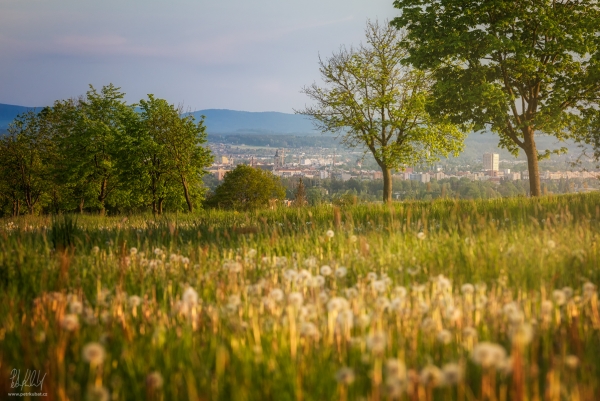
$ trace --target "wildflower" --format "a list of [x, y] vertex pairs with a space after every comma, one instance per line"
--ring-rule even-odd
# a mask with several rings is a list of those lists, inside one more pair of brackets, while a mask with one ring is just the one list
[[334, 236], [334, 232], [333, 230], [329, 230], [326, 232], [326, 236], [329, 238], [333, 238]]
[[130, 307], [135, 308], [140, 305], [142, 301], [141, 297], [140, 297], [136, 295], [132, 295], [134, 296], [130, 296], [128, 302]]
[[78, 318], [76, 314], [68, 314], [64, 316], [60, 322], [60, 325], [64, 330], [69, 331], [74, 331], [78, 329], [79, 327], [79, 323]]
[[394, 289], [394, 291], [395, 295], [400, 298], [405, 298], [407, 294], [407, 290], [406, 288], [402, 286], [399, 286]]
[[528, 345], [531, 341], [534, 333], [533, 328], [531, 324], [522, 324], [511, 330], [511, 339], [513, 343], [521, 347]]
[[358, 322], [361, 327], [364, 328], [368, 327], [370, 325], [371, 319], [370, 315], [366, 314], [361, 314], [358, 319]]
[[337, 319], [336, 319], [338, 324], [343, 327], [349, 329], [353, 328], [354, 324], [354, 314], [352, 310], [350, 309], [346, 309], [338, 313]]
[[107, 389], [104, 387], [92, 386], [94, 387], [89, 387], [86, 396], [86, 401], [107, 401], [110, 399], [110, 395]]
[[240, 296], [236, 294], [233, 294], [228, 297], [227, 307], [230, 309], [235, 309], [241, 304], [241, 300]]
[[187, 265], [190, 263], [190, 259], [187, 257], [181, 257], [180, 261], [181, 261], [182, 264]]
[[325, 279], [323, 276], [319, 275], [318, 275], [316, 276], [315, 276], [311, 279], [310, 284], [313, 287], [320, 287], [324, 285], [325, 283]]
[[302, 269], [298, 274], [297, 279], [302, 282], [305, 282], [311, 279], [312, 278], [312, 274], [307, 270], [306, 269]]
[[469, 295], [473, 294], [475, 289], [473, 285], [469, 283], [467, 283], [461, 286], [461, 290], [462, 294], [467, 295]]
[[101, 344], [94, 342], [88, 344], [83, 348], [82, 352], [82, 356], [85, 361], [93, 365], [99, 365], [103, 363], [105, 356], [105, 352], [104, 348]]
[[283, 278], [287, 281], [290, 282], [295, 280], [297, 278], [298, 274], [295, 270], [291, 269], [287, 269], [283, 274]]
[[284, 298], [284, 294], [282, 290], [277, 288], [274, 288], [269, 294], [269, 298], [272, 300], [276, 302], [280, 302]]
[[482, 366], [482, 368], [497, 367], [503, 363], [506, 358], [506, 352], [503, 347], [497, 344], [486, 342], [481, 342], [475, 346], [471, 354], [471, 358], [475, 364]]
[[562, 289], [563, 293], [564, 293], [567, 300], [571, 298], [572, 297], [574, 292], [572, 288], [567, 286]]
[[320, 272], [322, 276], [328, 276], [332, 274], [332, 270], [330, 266], [326, 265], [325, 265], [321, 267]]
[[596, 287], [593, 283], [589, 282], [586, 282], [583, 286], [583, 292], [584, 296], [592, 296], [596, 289]]
[[252, 249], [252, 248], [248, 250], [247, 255], [248, 257], [253, 258], [255, 257], [257, 253], [256, 249]]
[[423, 368], [419, 376], [419, 380], [423, 385], [437, 387], [443, 383], [444, 376], [442, 371], [437, 366], [433, 365], [429, 365]]
[[420, 231], [417, 235], [417, 238], [420, 240], [424, 240], [426, 237], [425, 233], [421, 232]]
[[478, 334], [475, 328], [471, 327], [465, 327], [463, 330], [462, 334], [464, 339], [477, 339], [478, 335]]
[[357, 237], [356, 235], [352, 235], [351, 237], [350, 235], [350, 242], [355, 243], [357, 241]]
[[303, 300], [303, 295], [299, 292], [293, 292], [288, 295], [288, 300], [289, 304], [295, 306], [293, 307], [299, 308], [302, 306], [304, 299]]
[[371, 283], [371, 286], [373, 290], [380, 293], [385, 292], [386, 288], [386, 282], [383, 280], [376, 280]]
[[317, 263], [317, 259], [314, 257], [310, 257], [306, 259], [303, 261], [305, 267], [310, 268], [316, 267]]
[[[553, 299], [557, 306], [561, 306], [561, 305], [565, 304], [566, 301], [568, 297], [566, 292], [563, 290], [558, 289], [553, 291], [552, 296]], [[571, 289], [571, 293], [572, 295], [572, 291]]]
[[75, 314], [81, 314], [81, 313], [83, 310], [83, 305], [80, 301], [76, 300], [72, 300], [69, 305], [69, 309], [70, 313]]
[[385, 367], [386, 375], [390, 378], [405, 380], [407, 372], [405, 364], [397, 359], [388, 359], [385, 363]]
[[407, 268], [407, 273], [412, 276], [414, 276], [420, 272], [420, 266], [415, 266], [415, 268]]
[[319, 332], [315, 324], [311, 322], [305, 322], [301, 325], [300, 330], [300, 335], [304, 337], [318, 337], [319, 333]]
[[366, 341], [367, 347], [372, 353], [377, 354], [381, 354], [385, 350], [386, 344], [386, 337], [384, 333], [379, 332], [372, 335], [368, 336]]
[[358, 297], [358, 291], [356, 288], [352, 287], [344, 289], [344, 293], [347, 299], [352, 299]]
[[553, 309], [553, 304], [551, 301], [547, 300], [546, 300], [541, 303], [541, 312], [542, 316], [546, 316], [547, 317], [552, 313]]
[[146, 380], [146, 386], [151, 389], [160, 389], [163, 385], [164, 380], [162, 376], [159, 372], [155, 371], [147, 375]]
[[182, 296], [182, 300], [184, 304], [191, 306], [195, 306], [198, 302], [198, 295], [196, 291], [192, 288], [188, 287], [184, 292]]
[[159, 248], [155, 248], [154, 251], [154, 253], [157, 257], [162, 255], [163, 253], [163, 251]]
[[553, 249], [557, 246], [556, 245], [555, 241], [551, 240], [548, 240], [547, 243], [547, 248], [549, 249]]
[[231, 273], [238, 273], [242, 271], [242, 264], [236, 261], [235, 261], [227, 260], [229, 261], [225, 261], [223, 265], [223, 269]]
[[350, 368], [346, 367], [339, 369], [336, 375], [336, 381], [341, 384], [346, 385], [350, 384], [355, 380], [355, 376], [354, 371]]
[[436, 338], [438, 342], [445, 345], [450, 343], [452, 339], [452, 334], [447, 330], [446, 329], [439, 331], [436, 337]]
[[464, 371], [462, 367], [455, 363], [448, 363], [442, 367], [443, 376], [444, 378], [444, 383], [447, 385], [455, 385], [462, 381], [464, 375]]
[[133, 247], [131, 248], [130, 249], [130, 255], [132, 255], [132, 256], [137, 254], [138, 253], [138, 249], [134, 247]]
[[569, 369], [574, 370], [579, 366], [579, 360], [577, 356], [573, 355], [567, 355], [564, 360], [564, 363]]
[[400, 399], [400, 398], [406, 389], [406, 383], [395, 379], [387, 379], [385, 385], [385, 392], [390, 399]]
[[376, 281], [378, 277], [376, 273], [375, 272], [371, 272], [367, 274], [367, 280], [371, 282]]
[[337, 312], [348, 308], [349, 307], [349, 303], [348, 302], [345, 298], [339, 297], [333, 297], [335, 298], [331, 298], [327, 304], [327, 307], [328, 311], [333, 312]]
[[96, 254], [99, 253], [100, 248], [98, 246], [94, 246], [92, 249], [92, 253]]
[[347, 272], [347, 268], [345, 267], [338, 267], [335, 271], [335, 276], [338, 278], [342, 278], [346, 276]]

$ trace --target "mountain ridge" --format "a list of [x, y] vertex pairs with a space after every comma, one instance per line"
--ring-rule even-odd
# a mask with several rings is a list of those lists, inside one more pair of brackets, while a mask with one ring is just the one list
[[[228, 109], [204, 109], [185, 113], [185, 115], [192, 115], [198, 119], [203, 115], [206, 117], [205, 122], [208, 133], [220, 134], [229, 133], [293, 134], [303, 134], [316, 133], [312, 123], [308, 117], [301, 115], [270, 111], [258, 112], [241, 111]], [[43, 107], [31, 107], [7, 104], [0, 104], [0, 130], [5, 130], [11, 121], [20, 114], [30, 110], [41, 110]]]

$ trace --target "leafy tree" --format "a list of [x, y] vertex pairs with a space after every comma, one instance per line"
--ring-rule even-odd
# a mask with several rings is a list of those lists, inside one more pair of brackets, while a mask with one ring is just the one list
[[207, 206], [228, 209], [245, 210], [249, 210], [268, 206], [270, 200], [274, 199], [279, 200], [285, 198], [285, 187], [281, 184], [280, 179], [268, 171], [255, 168], [245, 165], [238, 165], [235, 169], [226, 173], [223, 180], [223, 183], [216, 188], [214, 194], [208, 198], [206, 202]]
[[[410, 54], [408, 62], [416, 68], [433, 71], [434, 83], [434, 103], [427, 109], [435, 115], [450, 116], [453, 123], [472, 123], [476, 131], [490, 129], [500, 137], [500, 145], [516, 155], [522, 149], [527, 156], [530, 181], [530, 195], [540, 196], [538, 159], [550, 155], [551, 151], [538, 152], [535, 139], [536, 134], [552, 135], [561, 140], [571, 137], [592, 141], [594, 126], [599, 127], [600, 51], [599, 29], [600, 9], [596, 0], [525, 1], [489, 0], [458, 1], [452, 0], [395, 0], [394, 5], [402, 14], [391, 22], [394, 26], [408, 33], [403, 41]], [[552, 152], [563, 152], [563, 148]]]
[[209, 166], [213, 159], [208, 148], [202, 147], [206, 142], [205, 126], [202, 120], [196, 124], [193, 116], [182, 116], [181, 110], [162, 99], [156, 99], [151, 93], [146, 100], [140, 100], [140, 115], [131, 128], [128, 136], [122, 138], [120, 159], [123, 165], [120, 170], [124, 180], [129, 182], [142, 199], [148, 198], [154, 214], [162, 214], [164, 202], [168, 199], [175, 201], [179, 198], [184, 199], [189, 211], [193, 211], [194, 205], [203, 196], [204, 188], [201, 178], [205, 173], [204, 169]]
[[127, 105], [123, 99], [124, 95], [119, 89], [111, 84], [102, 88], [99, 93], [92, 85], [85, 97], [75, 101], [65, 101], [55, 104], [56, 112], [61, 112], [57, 119], [61, 133], [59, 137], [64, 164], [61, 168], [66, 181], [71, 187], [76, 189], [76, 195], [80, 197], [79, 208], [82, 212], [84, 202], [89, 202], [100, 209], [101, 214], [105, 213], [106, 199], [120, 186], [119, 175], [116, 168], [118, 147], [116, 145], [118, 138], [127, 135], [126, 129], [130, 120], [135, 118], [135, 112], [132, 106]]
[[24, 202], [29, 214], [33, 214], [38, 203], [49, 189], [50, 185], [48, 160], [51, 154], [55, 152], [54, 145], [44, 126], [42, 117], [32, 110], [18, 116], [9, 126], [7, 135], [0, 138], [0, 188], [12, 203], [12, 214], [16, 217], [20, 212], [20, 203]]
[[315, 83], [302, 90], [316, 104], [298, 112], [313, 117], [316, 125], [323, 132], [337, 133], [345, 144], [351, 147], [366, 147], [373, 155], [383, 174], [384, 181], [383, 202], [390, 202], [392, 198], [392, 183], [391, 170], [400, 168], [404, 165], [436, 160], [438, 155], [444, 155], [461, 150], [464, 137], [457, 127], [441, 118], [433, 119], [425, 108], [430, 99], [430, 79], [425, 73], [402, 65], [402, 60], [407, 56], [402, 39], [393, 28], [387, 25], [381, 26], [377, 23], [368, 22], [366, 30], [366, 44], [362, 44], [357, 48], [343, 48], [326, 60], [319, 59], [320, 72], [325, 85], [320, 87]]

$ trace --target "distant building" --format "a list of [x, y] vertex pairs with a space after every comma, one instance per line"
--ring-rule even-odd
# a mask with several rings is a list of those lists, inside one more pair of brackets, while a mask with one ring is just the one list
[[489, 171], [498, 171], [499, 169], [499, 154], [495, 153], [484, 153], [483, 156], [483, 169]]

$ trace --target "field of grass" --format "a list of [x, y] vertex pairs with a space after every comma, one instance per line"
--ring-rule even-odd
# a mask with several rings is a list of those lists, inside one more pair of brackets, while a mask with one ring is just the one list
[[[470, 202], [444, 201], [359, 206], [343, 209], [328, 207], [263, 211], [249, 214], [209, 211], [192, 215], [108, 217], [91, 216], [27, 217], [0, 220], [0, 400], [11, 392], [44, 391], [50, 400], [465, 400], [469, 401], [536, 400], [600, 400], [600, 314], [597, 295], [600, 281], [600, 194]], [[27, 371], [37, 371], [44, 383], [31, 379], [22, 385]]]

